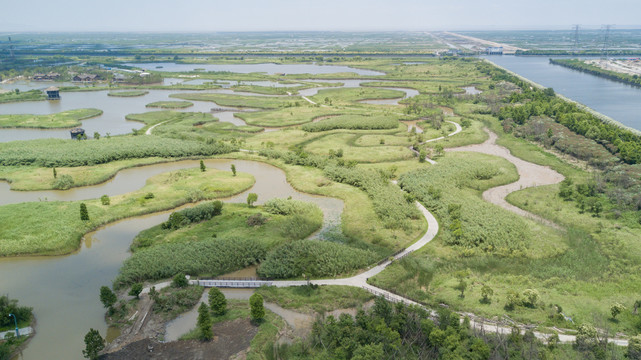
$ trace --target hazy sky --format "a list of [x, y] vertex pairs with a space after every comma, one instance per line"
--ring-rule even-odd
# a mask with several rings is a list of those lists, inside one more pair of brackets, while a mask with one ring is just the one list
[[112, 0], [106, 1], [80, 0], [3, 0], [1, 7], [0, 31], [144, 31], [167, 32], [208, 31], [311, 30], [348, 30], [352, 31], [393, 30], [521, 29], [568, 28], [573, 24], [589, 25], [616, 24], [618, 28], [627, 25], [641, 25], [641, 1], [635, 0], [441, 0], [227, 0]]

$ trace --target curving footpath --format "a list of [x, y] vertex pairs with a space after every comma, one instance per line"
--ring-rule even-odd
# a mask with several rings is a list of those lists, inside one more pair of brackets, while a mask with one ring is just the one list
[[[436, 317], [436, 312], [412, 300], [377, 287], [367, 283], [368, 278], [375, 276], [381, 272], [394, 261], [400, 259], [421, 248], [435, 238], [439, 230], [439, 225], [437, 220], [420, 202], [415, 203], [428, 223], [428, 230], [421, 238], [404, 250], [393, 257], [392, 261], [387, 260], [357, 275], [348, 278], [312, 280], [308, 281], [300, 280], [267, 281], [255, 280], [237, 281], [227, 280], [190, 280], [189, 283], [209, 287], [247, 287], [274, 286], [279, 287], [302, 286], [310, 283], [316, 285], [338, 285], [360, 287], [378, 296], [382, 296], [392, 302], [399, 302], [408, 305], [420, 306], [430, 312], [432, 317]], [[487, 129], [483, 129], [491, 136], [482, 144], [472, 145], [449, 149], [446, 151], [468, 151], [488, 154], [504, 158], [515, 165], [519, 174], [519, 180], [513, 183], [489, 189], [483, 193], [483, 198], [487, 201], [493, 203], [517, 214], [538, 220], [556, 228], [560, 228], [556, 224], [514, 206], [505, 201], [505, 196], [512, 192], [527, 187], [555, 184], [563, 180], [563, 176], [550, 168], [531, 163], [513, 156], [508, 149], [496, 144], [497, 135]], [[501, 325], [469, 313], [462, 312], [458, 314], [470, 317], [470, 326], [479, 331], [508, 335], [513, 331], [513, 327]], [[558, 334], [561, 343], [570, 343], [576, 341], [576, 336], [572, 335]], [[456, 126], [456, 130], [452, 133], [442, 137], [428, 140], [424, 143], [440, 140], [458, 133], [462, 131], [461, 125], [448, 121]], [[628, 346], [628, 339], [609, 338], [608, 342], [621, 346]], [[551, 334], [539, 332], [534, 332], [535, 337], [545, 342]], [[534, 326], [530, 325], [514, 324], [523, 333]], [[171, 282], [164, 282], [153, 285], [158, 289], [169, 286]], [[148, 293], [151, 287], [146, 287], [142, 293]], [[430, 159], [426, 159], [433, 164], [437, 163]]]
[[[444, 122], [452, 123], [455, 127], [455, 131], [447, 135], [432, 139], [427, 140], [419, 144], [424, 144], [444, 139], [451, 136], [455, 135], [459, 133], [463, 130], [461, 126], [457, 123], [452, 121], [447, 120]], [[428, 157], [425, 157], [425, 160], [429, 163], [433, 165], [437, 162], [433, 160]], [[418, 156], [420, 156], [420, 153], [411, 146], [408, 148]]]

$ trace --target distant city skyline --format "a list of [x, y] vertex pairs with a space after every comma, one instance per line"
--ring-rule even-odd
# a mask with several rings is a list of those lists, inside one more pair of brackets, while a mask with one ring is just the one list
[[328, 0], [320, 1], [298, 0], [237, 0], [233, 1], [205, 0], [186, 0], [181, 2], [161, 0], [114, 0], [104, 3], [82, 0], [64, 0], [57, 2], [38, 0], [26, 0], [3, 3], [3, 19], [0, 23], [0, 32], [58, 32], [81, 31], [111, 32], [128, 31], [169, 32], [264, 31], [395, 31], [535, 29], [569, 29], [572, 24], [581, 24], [586, 28], [597, 28], [602, 24], [616, 24], [616, 28], [641, 28], [641, 22], [638, 17], [641, 12], [641, 2], [628, 0], [595, 1], [591, 0], [570, 0], [566, 1], [550, 0], [528, 1], [512, 0], [478, 1], [468, 0], [435, 1], [407, 0]]

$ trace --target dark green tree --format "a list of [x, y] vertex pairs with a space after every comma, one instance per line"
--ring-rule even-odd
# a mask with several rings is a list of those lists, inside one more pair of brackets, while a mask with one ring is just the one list
[[252, 321], [258, 322], [262, 320], [265, 315], [265, 311], [263, 303], [263, 298], [259, 293], [254, 293], [249, 300], [250, 308], [250, 312]]
[[98, 330], [91, 328], [85, 336], [84, 341], [86, 346], [82, 353], [85, 358], [92, 360], [98, 359], [98, 353], [105, 348], [105, 340], [101, 336]]
[[85, 203], [81, 203], [80, 206], [80, 219], [83, 221], [87, 221], [89, 220], [89, 216], [87, 208]]
[[137, 298], [139, 298], [139, 296], [143, 289], [143, 287], [142, 283], [134, 283], [131, 288], [130, 292], [128, 293], [130, 296], [134, 296]]
[[53, 169], [53, 177], [56, 178], [57, 178], [57, 171], [55, 167]]
[[216, 316], [224, 315], [226, 311], [227, 303], [225, 296], [218, 288], [212, 287], [209, 291], [208, 295], [209, 297], [209, 304], [212, 311]]
[[110, 199], [108, 195], [102, 195], [100, 199], [102, 204], [103, 205], [108, 206], [106, 205], [110, 205]]
[[205, 164], [204, 164], [203, 160], [200, 160], [200, 168], [201, 172], [205, 172], [206, 170]]
[[175, 275], [172, 281], [172, 286], [178, 288], [183, 288], [189, 285], [189, 283], [185, 276], [186, 275], [182, 272]]
[[106, 286], [102, 286], [100, 289], [100, 300], [105, 308], [110, 308], [115, 304], [117, 300], [117, 296], [116, 295], [110, 288]]
[[213, 339], [212, 321], [209, 313], [209, 309], [205, 303], [201, 303], [200, 307], [198, 309], [197, 327], [199, 328], [200, 332], [200, 336], [201, 340], [206, 341]]
[[231, 165], [231, 170], [233, 174], [233, 176], [236, 176], [236, 168], [234, 164]]

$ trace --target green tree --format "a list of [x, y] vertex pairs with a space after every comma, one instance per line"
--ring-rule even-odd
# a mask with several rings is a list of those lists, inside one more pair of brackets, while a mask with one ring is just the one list
[[89, 216], [87, 208], [85, 203], [81, 203], [80, 206], [80, 219], [83, 221], [87, 221], [89, 220]]
[[419, 152], [419, 159], [418, 159], [420, 163], [424, 163], [426, 160], [427, 154], [425, 149], [421, 149]]
[[377, 360], [385, 358], [385, 354], [383, 348], [383, 344], [379, 343], [380, 344], [370, 344], [362, 345], [357, 348], [356, 349], [353, 354], [352, 360]]
[[117, 296], [116, 295], [110, 288], [106, 286], [102, 286], [100, 289], [100, 300], [105, 308], [110, 308], [115, 304], [117, 300]]
[[56, 178], [57, 178], [57, 172], [55, 166], [53, 169], [53, 177]]
[[263, 298], [259, 293], [255, 293], [249, 298], [250, 308], [250, 312], [252, 321], [258, 322], [262, 320], [265, 315], [265, 311], [263, 303]]
[[82, 352], [83, 356], [88, 359], [93, 360], [98, 359], [98, 353], [105, 348], [105, 340], [101, 336], [98, 330], [91, 328], [84, 338], [85, 348]]
[[527, 307], [534, 308], [536, 307], [540, 299], [540, 297], [539, 292], [535, 289], [527, 289], [523, 291], [522, 296], [522, 304]]
[[621, 313], [626, 310], [626, 308], [623, 304], [619, 303], [613, 303], [610, 308], [610, 312], [612, 316], [613, 319], [617, 319], [615, 318]]
[[258, 195], [255, 193], [249, 193], [247, 197], [247, 204], [251, 207], [253, 207], [254, 201], [255, 203], [258, 199]]
[[99, 132], [94, 132], [93, 136], [94, 138], [94, 139], [98, 140], [100, 139], [100, 135]]
[[172, 282], [172, 286], [176, 288], [183, 288], [189, 285], [189, 283], [184, 273], [180, 272], [173, 277]]
[[201, 172], [205, 172], [206, 170], [205, 164], [204, 164], [203, 160], [200, 160], [200, 168]]
[[110, 199], [108, 195], [102, 195], [100, 199], [102, 204], [103, 205], [108, 206], [106, 205], [110, 205]]
[[460, 291], [460, 293], [459, 297], [464, 298], [465, 296], [465, 294], [464, 293], [467, 288], [467, 283], [464, 278], [460, 278], [458, 283], [455, 288], [456, 290]]
[[139, 298], [139, 296], [143, 289], [143, 287], [142, 283], [134, 283], [131, 288], [130, 292], [128, 293], [130, 296], [134, 296], [137, 298]]
[[494, 292], [492, 288], [488, 285], [486, 284], [485, 283], [481, 289], [481, 294], [482, 298], [480, 302], [488, 304], [491, 303], [491, 297], [493, 296]]
[[209, 297], [209, 304], [211, 309], [216, 316], [224, 315], [226, 312], [227, 302], [224, 294], [216, 287], [212, 287], [209, 291], [208, 295]]
[[198, 309], [197, 327], [199, 328], [200, 332], [200, 336], [201, 340], [206, 341], [213, 339], [212, 321], [209, 313], [209, 309], [205, 303], [201, 303]]
[[233, 176], [236, 176], [236, 169], [235, 164], [232, 164], [231, 166], [231, 170], [233, 174]]

